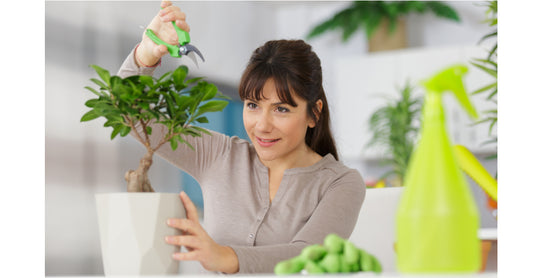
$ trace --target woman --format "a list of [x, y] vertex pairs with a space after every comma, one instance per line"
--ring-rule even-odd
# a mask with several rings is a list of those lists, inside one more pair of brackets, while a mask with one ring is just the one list
[[[244, 102], [243, 119], [245, 128], [252, 143], [236, 137], [230, 137], [214, 132], [209, 136], [186, 138], [194, 146], [195, 152], [186, 146], [180, 146], [174, 152], [169, 145], [161, 148], [157, 154], [190, 174], [200, 183], [204, 199], [204, 229], [199, 223], [195, 206], [182, 191], [180, 196], [187, 211], [187, 219], [169, 219], [168, 225], [183, 231], [184, 235], [166, 237], [168, 243], [187, 247], [188, 252], [174, 254], [175, 260], [198, 260], [206, 270], [227, 273], [271, 273], [279, 261], [298, 255], [305, 246], [322, 242], [327, 233], [335, 233], [346, 239], [352, 234], [365, 194], [365, 186], [359, 173], [337, 161], [337, 153], [330, 129], [328, 104], [322, 86], [322, 77], [320, 61], [309, 45], [302, 41], [281, 41], [269, 41], [254, 52], [242, 77], [238, 93]], [[144, 35], [142, 41], [126, 59], [119, 72], [122, 77], [134, 74], [152, 74], [162, 56], [167, 53], [166, 47], [156, 45]], [[148, 26], [167, 42], [177, 44], [177, 37], [170, 22], [174, 21], [183, 30], [190, 31], [185, 19], [185, 14], [169, 2], [164, 1], [160, 12]], [[153, 126], [152, 137], [163, 135]]]

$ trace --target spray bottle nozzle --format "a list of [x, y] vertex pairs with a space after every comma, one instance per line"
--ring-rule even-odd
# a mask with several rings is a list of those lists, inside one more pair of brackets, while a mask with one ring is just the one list
[[463, 82], [462, 77], [468, 72], [468, 68], [463, 65], [456, 65], [449, 67], [438, 73], [428, 80], [423, 83], [426, 88], [428, 93], [437, 93], [441, 96], [443, 92], [449, 91], [453, 92], [455, 96], [461, 105], [466, 111], [473, 119], [477, 119], [478, 115], [476, 110], [470, 101], [466, 92]]

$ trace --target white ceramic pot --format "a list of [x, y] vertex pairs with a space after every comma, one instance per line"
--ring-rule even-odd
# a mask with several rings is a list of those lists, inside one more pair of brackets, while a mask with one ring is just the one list
[[165, 235], [176, 235], [182, 233], [166, 225], [167, 218], [186, 218], [186, 213], [178, 194], [166, 193], [104, 193], [106, 194], [95, 194], [100, 238], [105, 276], [126, 275], [178, 275], [179, 262], [172, 259], [173, 252], [179, 252], [180, 248], [165, 242]]

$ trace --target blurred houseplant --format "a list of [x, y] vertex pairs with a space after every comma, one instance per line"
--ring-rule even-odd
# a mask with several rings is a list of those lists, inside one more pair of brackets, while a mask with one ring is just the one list
[[311, 30], [307, 36], [308, 39], [316, 37], [330, 31], [338, 29], [342, 32], [342, 38], [343, 42], [347, 41], [360, 29], [364, 28], [369, 44], [369, 51], [376, 51], [396, 49], [407, 47], [407, 42], [405, 28], [405, 16], [411, 13], [422, 13], [431, 12], [439, 17], [459, 22], [460, 18], [454, 9], [444, 3], [437, 1], [353, 1], [350, 6], [340, 11], [327, 20], [318, 24]]
[[[476, 124], [487, 122], [490, 123], [488, 133], [492, 138], [485, 143], [497, 143], [497, 134], [493, 133], [493, 129], [497, 124], [498, 117], [497, 112], [497, 91], [498, 93], [497, 70], [498, 67], [497, 58], [497, 0], [484, 3], [487, 8], [486, 14], [488, 18], [484, 21], [496, 29], [481, 38], [480, 43], [489, 39], [496, 39], [496, 41], [489, 50], [486, 58], [476, 58], [471, 64], [480, 69], [487, 74], [494, 78], [494, 82], [486, 85], [471, 93], [474, 95], [477, 94], [487, 94], [486, 100], [492, 102], [494, 105], [494, 109], [483, 111], [484, 117], [479, 121]], [[496, 158], [498, 154], [494, 154], [491, 158]]]
[[[180, 142], [194, 148], [182, 137], [186, 135], [197, 137], [210, 132], [192, 124], [209, 122], [203, 114], [223, 110], [228, 101], [215, 99], [223, 96], [214, 85], [199, 78], [187, 79], [188, 67], [182, 66], [157, 78], [150, 76], [132, 76], [125, 78], [110, 75], [108, 71], [93, 64], [93, 67], [101, 79], [91, 78], [98, 88], [84, 87], [97, 96], [84, 104], [91, 109], [82, 116], [81, 122], [89, 121], [102, 117], [106, 119], [103, 127], [112, 127], [111, 140], [118, 135], [123, 137], [132, 132], [146, 149], [146, 153], [142, 158], [137, 169], [128, 171], [126, 175], [128, 193], [112, 193], [96, 194], [96, 205], [98, 218], [101, 248], [105, 275], [175, 275], [178, 271], [179, 263], [171, 257], [172, 253], [180, 252], [180, 247], [167, 244], [164, 240], [165, 236], [181, 234], [181, 232], [166, 225], [167, 218], [187, 218], [178, 194], [162, 193], [154, 193], [148, 178], [148, 171], [152, 163], [154, 153], [162, 146], [168, 142], [174, 151]], [[152, 124], [160, 124], [164, 126], [164, 133], [158, 142], [151, 141]]]
[[399, 91], [401, 96], [397, 99], [393, 99], [372, 113], [368, 123], [372, 136], [366, 147], [380, 147], [384, 153], [385, 157], [382, 161], [383, 165], [392, 165], [392, 170], [385, 173], [379, 180], [383, 180], [392, 175], [392, 179], [391, 183], [395, 186], [400, 186], [405, 175], [409, 159], [412, 152], [419, 127], [419, 121], [422, 102], [422, 97], [413, 97], [413, 92], [415, 88], [407, 82]]
[[[490, 39], [495, 39], [494, 43], [489, 50], [486, 58], [476, 58], [471, 64], [484, 72], [494, 78], [494, 81], [474, 91], [470, 94], [486, 94], [486, 100], [494, 104], [494, 108], [483, 112], [483, 118], [475, 124], [489, 123], [488, 135], [491, 138], [483, 144], [497, 144], [497, 135], [493, 128], [497, 126], [498, 115], [497, 104], [497, 94], [498, 90], [497, 71], [498, 66], [497, 57], [497, 5], [497, 1], [489, 1], [482, 4], [487, 7], [486, 14], [486, 18], [485, 23], [494, 28], [494, 30], [482, 37], [479, 43], [483, 42]], [[487, 206], [492, 210], [492, 214], [497, 218], [497, 201], [487, 195]], [[489, 156], [487, 159], [497, 159], [497, 153]], [[494, 176], [497, 180], [497, 171]]]

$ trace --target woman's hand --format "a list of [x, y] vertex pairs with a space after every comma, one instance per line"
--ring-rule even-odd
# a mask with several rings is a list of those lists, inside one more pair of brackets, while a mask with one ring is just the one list
[[[171, 22], [174, 21], [179, 28], [185, 31], [189, 32], [190, 28], [186, 21], [186, 15], [181, 11], [179, 7], [173, 6], [170, 1], [161, 1], [161, 9], [155, 17], [151, 21], [147, 28], [152, 29], [159, 38], [168, 43], [174, 45], [178, 45], [178, 37], [174, 28]], [[137, 49], [135, 57], [135, 60], [138, 66], [152, 66], [158, 63], [162, 56], [168, 53], [167, 47], [163, 45], [157, 45], [143, 32], [142, 40]]]
[[187, 215], [187, 219], [168, 219], [167, 224], [172, 227], [179, 229], [183, 231], [183, 235], [175, 236], [168, 236], [165, 238], [167, 243], [186, 247], [189, 252], [179, 252], [173, 254], [173, 258], [177, 260], [192, 260], [199, 261], [204, 268], [209, 271], [218, 271], [226, 273], [236, 273], [239, 269], [238, 260], [237, 256], [231, 247], [219, 245], [210, 237], [200, 224], [196, 207], [185, 193], [181, 191], [180, 196], [186, 210]]

